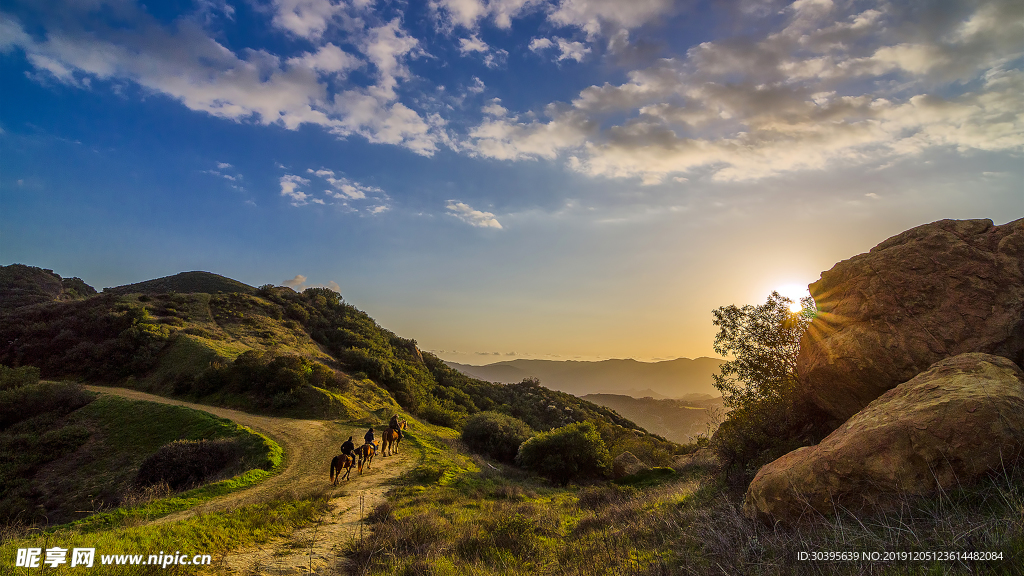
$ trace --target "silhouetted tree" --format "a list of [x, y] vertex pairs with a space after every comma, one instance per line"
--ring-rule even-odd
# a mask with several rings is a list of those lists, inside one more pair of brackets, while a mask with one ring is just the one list
[[800, 338], [813, 318], [816, 309], [810, 297], [801, 300], [801, 312], [792, 312], [789, 308], [791, 300], [773, 291], [764, 305], [738, 307], [734, 305], [721, 307], [714, 311], [714, 323], [720, 330], [714, 342], [715, 352], [734, 358], [721, 366], [720, 373], [714, 376], [714, 385], [722, 392], [725, 405], [732, 409], [713, 437], [712, 444], [725, 465], [733, 483], [746, 485], [761, 466], [808, 442], [800, 429], [805, 423], [803, 417], [793, 412], [797, 379], [796, 366]]

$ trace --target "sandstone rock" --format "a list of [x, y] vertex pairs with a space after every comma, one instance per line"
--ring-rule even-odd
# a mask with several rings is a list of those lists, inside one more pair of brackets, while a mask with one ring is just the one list
[[697, 468], [708, 468], [717, 469], [721, 468], [721, 462], [715, 451], [709, 448], [701, 448], [690, 454], [677, 456], [672, 465], [675, 470], [680, 471]]
[[841, 507], [850, 510], [885, 508], [907, 495], [920, 495], [974, 481], [988, 472], [1012, 466], [1024, 449], [1024, 371], [1008, 360], [994, 355], [970, 353], [939, 361], [927, 371], [883, 394], [816, 446], [800, 448], [762, 467], [749, 487], [743, 504], [746, 516], [786, 522], [798, 521], [802, 517], [833, 513]]
[[912, 229], [884, 241], [869, 252], [838, 263], [809, 288], [820, 312], [802, 339], [797, 364], [800, 396], [829, 415], [834, 428], [887, 390], [913, 377], [940, 359], [968, 352], [982, 352], [1006, 357], [1021, 365], [1024, 361], [1024, 218], [999, 226], [994, 226], [990, 220], [944, 220]]
[[638, 473], [650, 468], [641, 461], [641, 460], [630, 452], [627, 451], [622, 453], [613, 460], [613, 478], [618, 479]]

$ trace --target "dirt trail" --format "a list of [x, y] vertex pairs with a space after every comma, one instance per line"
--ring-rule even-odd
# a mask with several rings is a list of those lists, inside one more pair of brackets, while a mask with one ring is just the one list
[[391, 481], [412, 468], [418, 456], [406, 443], [400, 455], [384, 458], [376, 457], [360, 477], [354, 469], [351, 480], [333, 488], [328, 481], [330, 460], [349, 435], [358, 443], [366, 431], [319, 420], [305, 420], [255, 415], [235, 410], [186, 402], [122, 388], [86, 386], [88, 390], [132, 399], [181, 406], [210, 413], [256, 430], [275, 440], [284, 449], [284, 463], [279, 473], [253, 487], [213, 499], [195, 508], [166, 516], [153, 523], [173, 522], [196, 514], [228, 510], [268, 500], [283, 493], [303, 495], [326, 489], [331, 496], [329, 511], [322, 520], [309, 527], [298, 530], [289, 537], [277, 539], [255, 548], [236, 551], [216, 560], [219, 570], [228, 573], [282, 574], [310, 574], [333, 574], [339, 550], [349, 538], [359, 537], [360, 497], [364, 514], [383, 501]]

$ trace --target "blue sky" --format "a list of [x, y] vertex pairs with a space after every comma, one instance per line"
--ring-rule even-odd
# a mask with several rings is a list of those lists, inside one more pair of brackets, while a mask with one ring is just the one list
[[711, 309], [724, 304], [761, 303], [772, 289], [812, 283], [821, 272], [905, 229], [943, 218], [989, 218], [1000, 224], [1024, 216], [1024, 6], [1014, 1], [972, 2], [801, 1], [674, 2], [667, 0], [437, 0], [418, 2], [355, 0], [204, 0], [142, 4], [131, 0], [75, 2], [9, 0], [0, 11], [0, 262], [42, 266], [102, 288], [193, 270], [209, 270], [255, 285], [332, 286], [387, 327], [452, 360], [480, 363], [517, 357], [653, 359], [712, 355]]

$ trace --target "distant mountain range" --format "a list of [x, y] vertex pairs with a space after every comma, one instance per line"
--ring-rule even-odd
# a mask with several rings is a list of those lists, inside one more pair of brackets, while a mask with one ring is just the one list
[[725, 361], [707, 357], [693, 359], [681, 358], [674, 360], [648, 363], [629, 359], [618, 359], [590, 362], [516, 359], [479, 366], [445, 362], [451, 367], [470, 376], [487, 381], [507, 383], [518, 382], [526, 378], [538, 378], [545, 387], [580, 396], [588, 394], [617, 394], [639, 398], [650, 397], [656, 399], [701, 399], [690, 395], [707, 395], [705, 399], [721, 395], [713, 386], [713, 376]]
[[706, 395], [695, 394], [683, 400], [656, 399], [650, 398], [634, 398], [629, 396], [612, 394], [588, 394], [581, 398], [594, 403], [615, 410], [618, 414], [639, 424], [648, 430], [672, 441], [683, 444], [691, 442], [700, 434], [710, 434], [724, 417], [725, 409], [721, 397], [710, 398]]

